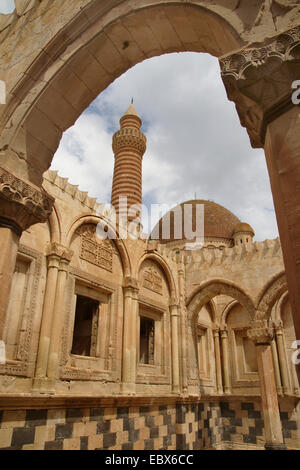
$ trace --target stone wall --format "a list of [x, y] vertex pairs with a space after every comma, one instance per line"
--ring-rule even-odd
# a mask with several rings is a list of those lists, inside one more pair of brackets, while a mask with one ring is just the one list
[[[123, 398], [107, 400], [107, 405], [99, 404], [89, 408], [84, 404], [80, 409], [73, 404], [68, 407], [57, 407], [34, 409], [3, 409], [0, 413], [0, 448], [14, 450], [190, 450], [233, 449], [263, 449], [265, 441], [260, 401], [259, 397], [229, 399], [215, 397], [210, 399], [190, 400], [175, 402], [174, 398], [164, 399], [151, 405], [151, 399], [138, 406], [133, 406], [134, 400], [130, 401]], [[281, 419], [285, 443], [288, 449], [299, 449], [300, 424], [299, 419], [299, 408], [293, 399], [284, 398], [280, 402]]]

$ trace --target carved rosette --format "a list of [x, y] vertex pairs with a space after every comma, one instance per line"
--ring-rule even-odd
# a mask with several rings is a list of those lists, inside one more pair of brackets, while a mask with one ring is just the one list
[[0, 202], [1, 206], [0, 217], [2, 226], [9, 226], [20, 235], [25, 230], [36, 223], [45, 222], [51, 214], [54, 201], [54, 198], [52, 197], [43, 190], [36, 187], [31, 184], [20, 179], [2, 168], [0, 168]]
[[242, 126], [246, 127], [253, 147], [258, 148], [264, 146], [265, 135], [268, 124], [293, 107], [292, 96], [292, 82], [299, 79], [300, 49], [300, 27], [296, 27], [271, 39], [267, 39], [264, 44], [259, 47], [253, 45], [239, 52], [220, 60], [221, 71], [228, 98], [235, 102]]
[[269, 344], [270, 344], [273, 339], [274, 335], [274, 331], [273, 327], [269, 326], [268, 322], [265, 320], [256, 320], [251, 323], [250, 329], [247, 331], [247, 335], [249, 339], [253, 341], [256, 345]]

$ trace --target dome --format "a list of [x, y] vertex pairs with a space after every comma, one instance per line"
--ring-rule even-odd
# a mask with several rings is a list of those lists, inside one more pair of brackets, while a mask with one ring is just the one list
[[[178, 238], [174, 236], [174, 213], [177, 214], [175, 209], [181, 209], [180, 217], [175, 216], [176, 224], [178, 220], [180, 220], [182, 231], [182, 236], [181, 240], [192, 241], [185, 237], [184, 230], [184, 211], [183, 206], [187, 205], [191, 205], [193, 209], [190, 209], [192, 216], [192, 230], [195, 231], [196, 227], [196, 205], [204, 205], [204, 239], [221, 239], [232, 240], [234, 228], [240, 224], [240, 220], [231, 212], [222, 206], [214, 202], [205, 200], [191, 200], [180, 204], [164, 215], [156, 225], [151, 233], [150, 238], [155, 239], [159, 239], [161, 243], [166, 243], [176, 241], [178, 241]], [[167, 220], [170, 216], [170, 238], [164, 238], [162, 234], [162, 224], [163, 220]], [[180, 227], [177, 226], [177, 232]]]
[[253, 237], [255, 234], [255, 233], [252, 227], [247, 223], [242, 222], [238, 224], [237, 225], [234, 229], [233, 234], [241, 233], [245, 232], [246, 233], [251, 233]]

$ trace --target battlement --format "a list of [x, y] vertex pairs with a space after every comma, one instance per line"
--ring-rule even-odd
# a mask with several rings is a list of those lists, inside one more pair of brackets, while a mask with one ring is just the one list
[[277, 257], [282, 259], [282, 253], [280, 239], [277, 238], [272, 240], [267, 239], [261, 242], [255, 242], [250, 245], [236, 245], [232, 247], [227, 247], [221, 250], [218, 248], [204, 248], [193, 251], [185, 252], [184, 257], [184, 261], [187, 268], [195, 264], [207, 267], [214, 265], [230, 264], [235, 263], [245, 263], [249, 264], [253, 263], [257, 263], [260, 259], [273, 258]]
[[52, 170], [48, 170], [44, 175], [44, 180], [45, 180], [56, 186], [63, 192], [70, 195], [74, 199], [78, 200], [80, 203], [88, 208], [93, 212], [98, 212], [102, 213], [102, 209], [104, 206], [104, 204], [97, 203], [97, 199], [95, 198], [89, 197], [88, 192], [79, 190], [78, 185], [74, 185], [69, 182], [68, 178], [64, 178], [59, 176], [57, 171]]

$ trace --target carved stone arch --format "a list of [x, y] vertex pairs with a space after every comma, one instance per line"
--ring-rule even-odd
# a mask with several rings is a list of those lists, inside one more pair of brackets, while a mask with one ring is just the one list
[[281, 297], [279, 300], [278, 305], [278, 312], [280, 316], [279, 316], [278, 320], [282, 320], [282, 315], [284, 307], [285, 309], [286, 304], [289, 300], [289, 294], [287, 290]]
[[123, 271], [125, 277], [131, 277], [131, 264], [129, 256], [127, 250], [126, 246], [123, 240], [118, 238], [118, 233], [108, 220], [102, 217], [93, 215], [83, 215], [78, 217], [74, 220], [65, 236], [65, 246], [69, 247], [73, 236], [76, 231], [83, 225], [88, 224], [96, 225], [101, 221], [103, 225], [107, 226], [108, 232], [110, 234], [111, 240], [116, 247], [120, 255]]
[[[6, 149], [9, 157], [15, 161], [14, 168], [17, 173], [24, 172], [24, 160], [28, 163], [28, 179], [40, 187], [43, 172], [48, 169], [63, 132], [71, 126], [92, 101], [118, 77], [130, 68], [143, 60], [166, 53], [190, 51], [208, 53], [220, 57], [242, 47], [246, 42], [241, 36], [244, 29], [240, 16], [223, 2], [215, 7], [194, 1], [184, 3], [180, 0], [163, 0], [155, 2], [148, 0], [133, 3], [129, 0], [104, 2], [91, 0], [77, 6], [70, 0], [55, 2], [56, 16], [52, 12], [48, 2], [36, 2], [39, 7], [39, 19], [48, 25], [39, 36], [39, 46], [27, 39], [36, 24], [35, 11], [30, 12], [30, 23], [25, 15], [15, 21], [6, 31], [4, 47], [6, 51], [14, 46], [14, 55], [23, 59], [23, 55], [31, 60], [17, 60], [18, 68], [15, 74], [12, 69], [0, 76], [7, 84], [7, 103], [3, 108], [0, 118], [0, 147]], [[22, 41], [16, 42], [14, 32], [22, 27]], [[18, 155], [22, 155], [22, 166], [17, 164]], [[135, 25], [143, 25], [142, 33]], [[168, 34], [161, 32], [167, 26]], [[22, 43], [23, 50], [18, 46]]]
[[196, 317], [201, 307], [207, 303], [216, 296], [221, 294], [229, 296], [236, 300], [249, 312], [250, 316], [254, 319], [255, 313], [255, 307], [253, 302], [249, 295], [238, 286], [230, 281], [219, 279], [212, 279], [202, 284], [192, 293], [187, 301], [188, 318], [192, 320]]
[[232, 300], [224, 309], [221, 316], [220, 323], [221, 326], [225, 326], [227, 324], [227, 320], [228, 316], [234, 307], [235, 307], [240, 304], [238, 300]]
[[178, 295], [176, 286], [174, 278], [170, 267], [168, 263], [160, 254], [156, 253], [149, 253], [145, 252], [139, 260], [136, 266], [134, 276], [138, 277], [142, 264], [148, 259], [156, 262], [160, 267], [164, 273], [166, 277], [170, 293], [170, 297], [176, 304], [178, 299]]
[[208, 307], [210, 311], [210, 313], [209, 311], [211, 317], [212, 323], [216, 325], [217, 319], [217, 313], [216, 306], [212, 298], [208, 303]]
[[272, 309], [275, 303], [282, 295], [284, 292], [288, 291], [288, 287], [285, 272], [281, 272], [272, 278], [266, 285], [262, 290], [258, 300], [257, 305], [256, 319], [262, 320], [260, 319], [268, 320], [270, 317]]
[[282, 310], [284, 307], [289, 298], [288, 291], [286, 291], [276, 300], [271, 312], [271, 319], [275, 321], [280, 321], [281, 319]]
[[59, 215], [58, 209], [55, 203], [54, 203], [52, 212], [48, 219], [50, 227], [50, 238], [52, 244], [54, 242], [61, 243], [62, 234], [61, 227], [61, 223]]

